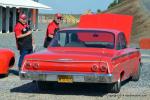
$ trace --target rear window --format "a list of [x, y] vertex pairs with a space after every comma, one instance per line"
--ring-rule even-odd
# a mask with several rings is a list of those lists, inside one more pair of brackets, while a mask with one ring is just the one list
[[50, 45], [50, 46], [55, 47], [81, 47], [96, 48], [110, 48], [110, 49], [114, 48], [114, 43], [115, 38], [113, 33], [104, 31], [91, 31], [87, 30], [89, 31], [77, 30], [72, 30], [70, 31], [61, 31], [57, 33], [55, 38], [52, 41]]

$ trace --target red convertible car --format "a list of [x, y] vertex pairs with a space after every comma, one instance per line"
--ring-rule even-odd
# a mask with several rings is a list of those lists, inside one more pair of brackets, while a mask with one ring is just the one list
[[14, 64], [15, 63], [15, 59], [14, 54], [15, 56], [14, 52], [8, 49], [0, 49], [0, 76], [7, 76], [9, 72], [9, 68], [11, 68]]
[[121, 82], [131, 77], [135, 81], [139, 80], [141, 64], [141, 56], [138, 50], [133, 48], [129, 48], [130, 40], [130, 34], [132, 26], [132, 20], [133, 20], [132, 16], [112, 14], [93, 14], [89, 15], [82, 15], [79, 23], [78, 28], [69, 28], [58, 31], [55, 37], [52, 41], [47, 49], [33, 54], [27, 55], [24, 60], [20, 74], [20, 79], [33, 80], [38, 84], [39, 88], [45, 87], [45, 83], [49, 83], [49, 88], [51, 83], [55, 82], [62, 83], [104, 83], [111, 84], [111, 91], [117, 93], [120, 91], [121, 86]]

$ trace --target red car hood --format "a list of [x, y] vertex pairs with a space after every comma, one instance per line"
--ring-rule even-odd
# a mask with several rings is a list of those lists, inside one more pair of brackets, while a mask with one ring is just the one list
[[111, 14], [105, 13], [107, 14], [89, 14], [80, 16], [80, 21], [78, 27], [81, 28], [99, 28], [110, 29], [117, 30], [123, 32], [124, 32], [127, 42], [128, 46], [130, 43], [130, 38], [132, 27], [133, 17], [128, 15], [115, 14]]
[[102, 57], [103, 58], [109, 58], [114, 56], [114, 50], [110, 49], [106, 49], [92, 48], [65, 48], [59, 47], [61, 48], [56, 47], [58, 48], [50, 48], [46, 50], [42, 51], [26, 56], [26, 60], [27, 59], [35, 60], [33, 59], [40, 60], [55, 60], [60, 61], [58, 60], [67, 61], [69, 60], [74, 61], [100, 61]]

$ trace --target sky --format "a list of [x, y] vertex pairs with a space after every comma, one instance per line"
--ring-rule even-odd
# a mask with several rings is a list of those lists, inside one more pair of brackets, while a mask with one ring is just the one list
[[108, 5], [114, 1], [115, 0], [39, 0], [40, 3], [47, 5], [51, 7], [52, 7], [53, 10], [40, 10], [40, 13], [45, 13], [50, 14], [59, 13], [74, 14], [79, 14], [83, 13], [88, 10], [92, 10], [90, 11], [95, 12], [97, 11], [97, 9], [103, 10], [102, 11], [107, 9]]

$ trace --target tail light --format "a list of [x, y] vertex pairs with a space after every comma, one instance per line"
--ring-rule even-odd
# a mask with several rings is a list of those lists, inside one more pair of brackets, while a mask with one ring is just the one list
[[39, 64], [37, 63], [26, 62], [24, 66], [25, 66], [25, 68], [29, 69], [30, 68], [34, 68], [35, 69], [39, 68]]
[[95, 64], [95, 65], [92, 66], [91, 69], [93, 72], [98, 72], [99, 70], [99, 66]]
[[32, 67], [35, 69], [39, 68], [39, 64], [37, 63], [33, 63]]
[[28, 68], [26, 69], [31, 68], [31, 63], [27, 62], [26, 62], [24, 66], [26, 67], [24, 68]]
[[107, 63], [101, 62], [100, 65], [100, 71], [103, 72], [107, 72], [108, 70], [108, 68]]

